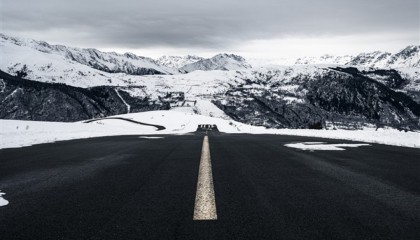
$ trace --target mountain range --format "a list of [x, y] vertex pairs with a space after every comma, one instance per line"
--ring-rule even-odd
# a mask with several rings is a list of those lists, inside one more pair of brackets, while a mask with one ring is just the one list
[[387, 52], [376, 51], [367, 53], [361, 53], [355, 56], [346, 55], [342, 56], [324, 55], [320, 57], [308, 57], [298, 58], [295, 62], [295, 64], [306, 64], [325, 64], [342, 65], [359, 67], [376, 68], [390, 68], [394, 69], [403, 68], [420, 68], [420, 46], [408, 46], [394, 54]]
[[12, 73], [20, 70], [25, 64], [30, 72], [39, 69], [48, 71], [51, 68], [61, 68], [61, 71], [67, 72], [69, 64], [80, 64], [103, 72], [112, 73], [125, 73], [131, 75], [159, 75], [176, 74], [200, 70], [233, 70], [251, 68], [244, 58], [231, 54], [219, 54], [211, 58], [206, 59], [198, 56], [163, 56], [156, 60], [146, 57], [136, 55], [132, 53], [127, 53], [121, 54], [113, 52], [103, 52], [96, 49], [89, 48], [85, 49], [80, 48], [68, 47], [61, 45], [51, 45], [46, 42], [29, 39], [11, 37], [4, 34], [0, 34], [0, 45], [2, 52], [3, 59], [0, 67], [8, 72]]
[[101, 117], [129, 112], [137, 112], [158, 109], [170, 109], [188, 105], [194, 112], [211, 115], [222, 110], [226, 117], [246, 123], [274, 128], [321, 128], [330, 125], [345, 127], [372, 124], [379, 126], [388, 126], [404, 129], [420, 129], [420, 99], [419, 46], [409, 46], [394, 54], [383, 52], [363, 53], [356, 56], [338, 56], [326, 55], [319, 58], [311, 57], [298, 58], [291, 66], [268, 66], [252, 67], [243, 57], [232, 54], [219, 54], [211, 58], [205, 58], [194, 56], [164, 56], [156, 60], [129, 53], [122, 54], [104, 52], [94, 49], [85, 49], [54, 45], [41, 41], [10, 37], [0, 33], [0, 51], [2, 59], [0, 63], [0, 100], [2, 104], [0, 108], [0, 118], [51, 121], [74, 121]]
[[159, 58], [156, 60], [159, 65], [164, 66], [174, 69], [179, 69], [188, 64], [194, 63], [204, 59], [203, 57], [196, 56], [192, 55], [189, 55], [185, 56], [163, 56]]

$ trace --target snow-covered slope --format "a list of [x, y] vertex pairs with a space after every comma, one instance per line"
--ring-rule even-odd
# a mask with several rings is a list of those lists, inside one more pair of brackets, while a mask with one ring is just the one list
[[73, 70], [77, 71], [84, 68], [76, 65], [80, 64], [103, 72], [114, 73], [125, 73], [133, 75], [171, 74], [177, 72], [170, 68], [160, 65], [151, 58], [143, 57], [130, 53], [120, 54], [113, 52], [104, 52], [94, 49], [85, 49], [69, 47], [61, 45], [51, 45], [45, 42], [29, 39], [10, 37], [0, 33], [0, 50], [2, 59], [0, 68], [10, 73], [18, 72], [25, 64], [29, 70], [34, 72], [39, 71], [48, 72], [52, 68], [61, 69], [63, 73]]
[[188, 55], [186, 56], [163, 56], [157, 59], [156, 61], [159, 65], [174, 69], [178, 69], [188, 64], [194, 63], [204, 59], [204, 58], [197, 56], [192, 55]]
[[220, 54], [208, 59], [203, 59], [194, 63], [188, 64], [179, 69], [186, 72], [192, 72], [198, 70], [208, 71], [213, 70], [241, 70], [253, 68], [246, 61], [243, 57], [232, 54]]
[[[282, 129], [269, 129], [247, 125], [232, 120], [228, 120], [189, 113], [173, 111], [152, 111], [148, 112], [121, 115], [115, 116], [142, 122], [165, 126], [166, 130], [158, 131], [153, 127], [145, 126], [118, 119], [107, 119], [95, 121], [88, 123], [78, 122], [72, 123], [50, 122], [23, 121], [19, 120], [0, 120], [0, 139], [7, 139], [7, 141], [0, 141], [0, 149], [7, 148], [13, 148], [38, 144], [65, 140], [86, 138], [104, 136], [127, 135], [182, 134], [193, 132], [197, 129], [198, 124], [216, 124], [219, 130], [223, 132], [232, 133], [271, 134], [276, 134], [319, 137], [339, 139], [344, 139], [401, 146], [414, 147], [420, 147], [420, 132], [405, 132], [392, 129], [381, 129], [377, 130], [370, 128], [357, 131], [336, 130]], [[158, 139], [151, 138], [150, 141], [158, 141]], [[140, 137], [139, 142], [144, 141]], [[165, 137], [165, 135], [160, 135], [160, 137]]]

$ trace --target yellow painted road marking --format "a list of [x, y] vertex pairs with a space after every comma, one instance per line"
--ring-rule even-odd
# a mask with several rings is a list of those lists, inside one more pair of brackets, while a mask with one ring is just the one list
[[217, 220], [217, 215], [215, 197], [213, 181], [211, 161], [209, 145], [208, 136], [205, 136], [203, 142], [200, 164], [199, 171], [195, 204], [193, 220]]

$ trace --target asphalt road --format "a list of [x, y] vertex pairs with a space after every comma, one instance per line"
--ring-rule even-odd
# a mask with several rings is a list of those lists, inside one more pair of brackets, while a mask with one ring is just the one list
[[420, 239], [420, 149], [405, 148], [374, 144], [342, 151], [317, 151], [313, 152], [284, 147], [286, 143], [306, 141], [320, 141], [332, 143], [344, 143], [348, 141], [286, 136], [209, 134], [209, 141], [217, 215], [217, 220], [205, 221], [193, 221], [198, 172], [203, 140], [203, 133], [178, 136], [165, 136], [161, 139], [146, 139], [135, 136], [108, 137], [60, 142], [15, 149], [0, 150], [0, 189], [10, 204], [0, 208], [0, 239], [196, 239]]

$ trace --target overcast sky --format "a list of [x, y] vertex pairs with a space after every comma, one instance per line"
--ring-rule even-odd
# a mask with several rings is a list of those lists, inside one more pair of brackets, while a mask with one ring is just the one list
[[174, 54], [192, 54], [208, 56], [221, 52], [235, 53], [250, 58], [278, 58], [311, 55], [318, 55], [326, 53], [337, 54], [355, 54], [362, 51], [385, 50], [394, 52], [410, 44], [420, 44], [420, 0], [250, 0], [103, 0], [99, 1], [89, 0], [0, 0], [0, 8], [1, 32], [14, 36], [27, 37], [59, 44], [81, 47], [89, 47], [120, 52], [130, 51], [140, 55], [155, 57]]

